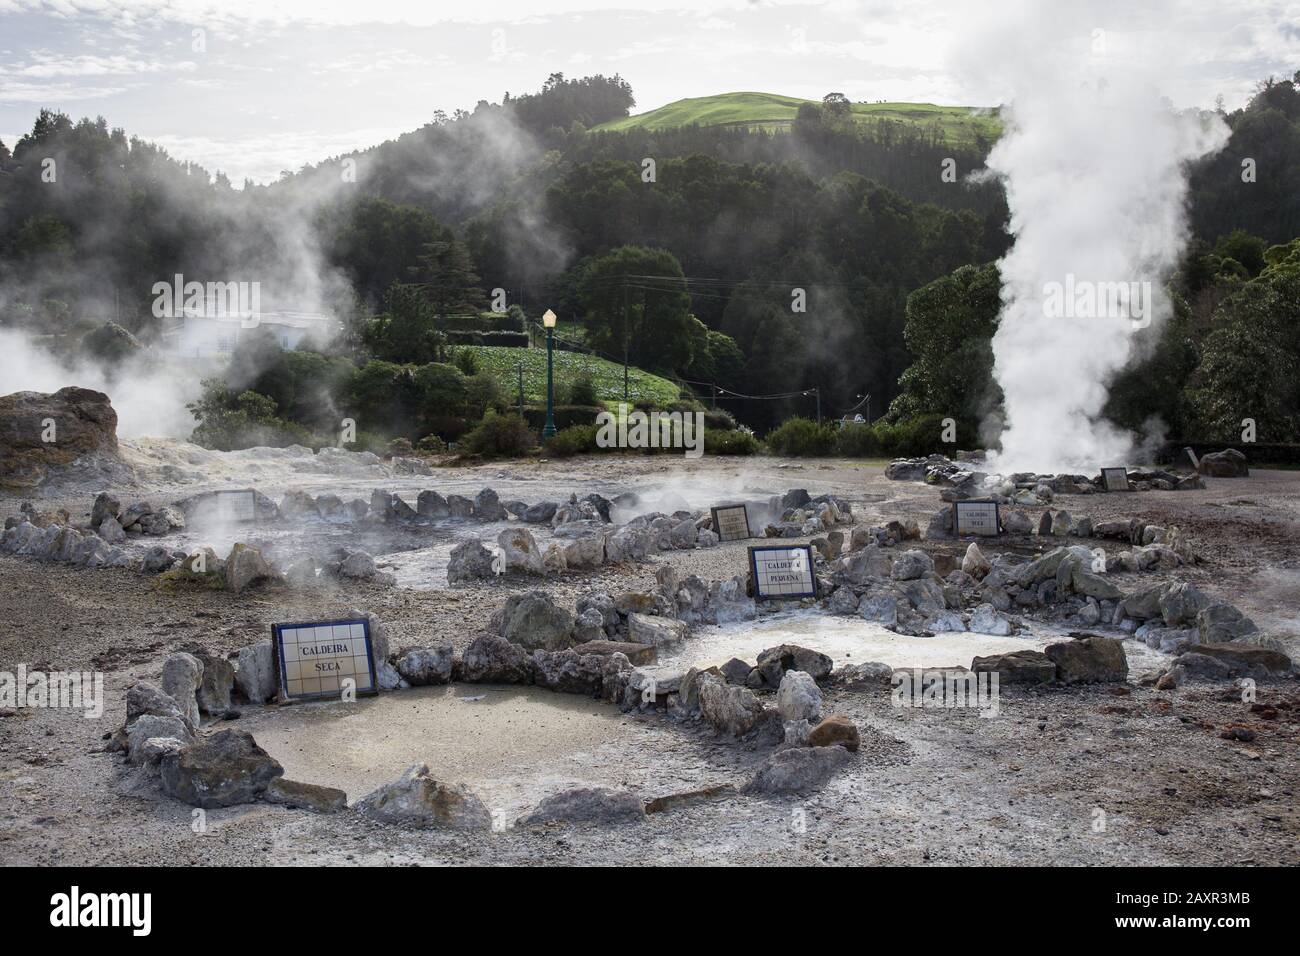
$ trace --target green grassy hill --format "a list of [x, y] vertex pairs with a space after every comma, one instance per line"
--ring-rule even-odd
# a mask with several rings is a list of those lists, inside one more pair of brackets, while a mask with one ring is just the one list
[[[526, 404], [543, 404], [545, 400], [546, 376], [546, 353], [544, 348], [530, 349], [489, 346], [464, 346], [474, 353], [481, 369], [489, 371], [498, 379], [509, 402], [515, 404], [518, 393], [518, 365], [523, 364], [523, 384]], [[592, 376], [598, 393], [607, 406], [614, 410], [623, 397], [623, 370], [621, 365], [604, 359], [579, 353], [555, 350], [554, 355], [556, 402], [564, 402], [566, 387], [586, 372]], [[629, 371], [629, 403], [648, 400], [664, 406], [679, 398], [679, 388], [670, 380], [632, 367]]]
[[[789, 128], [801, 103], [814, 101], [768, 93], [738, 92], [679, 100], [652, 111], [602, 124], [593, 129], [600, 131], [614, 131], [638, 128], [654, 130], [691, 125], [736, 125], [774, 129]], [[922, 103], [852, 103], [854, 116], [863, 122], [885, 119], [921, 125], [939, 124], [949, 140], [969, 140], [980, 130], [992, 139], [1000, 135], [1001, 125], [996, 115], [970, 107], [944, 106]]]

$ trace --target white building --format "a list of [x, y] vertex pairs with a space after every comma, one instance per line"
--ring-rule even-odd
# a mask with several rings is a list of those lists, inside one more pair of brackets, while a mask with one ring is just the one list
[[303, 347], [308, 341], [323, 346], [335, 335], [338, 325], [336, 320], [327, 315], [299, 312], [261, 312], [244, 315], [213, 315], [186, 309], [181, 316], [181, 325], [166, 334], [174, 354], [189, 357], [207, 357], [229, 355], [238, 344], [258, 329], [270, 331], [285, 351]]

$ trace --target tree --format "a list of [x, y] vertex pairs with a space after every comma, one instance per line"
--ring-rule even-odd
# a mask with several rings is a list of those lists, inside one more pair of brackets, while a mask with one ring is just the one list
[[690, 299], [680, 264], [669, 251], [635, 246], [622, 246], [592, 262], [582, 281], [579, 294], [591, 345], [609, 355], [626, 357], [629, 364], [652, 370], [672, 372], [687, 368], [691, 360], [691, 326]]
[[365, 344], [374, 357], [387, 362], [423, 364], [444, 361], [447, 356], [446, 337], [438, 329], [435, 308], [428, 300], [427, 295], [420, 286], [394, 283], [384, 296], [385, 311], [373, 319], [365, 334]]
[[479, 284], [479, 277], [474, 271], [470, 257], [464, 245], [454, 239], [444, 238], [426, 244], [418, 264], [412, 271], [415, 278], [415, 284], [437, 317], [478, 313], [487, 307], [487, 300]]

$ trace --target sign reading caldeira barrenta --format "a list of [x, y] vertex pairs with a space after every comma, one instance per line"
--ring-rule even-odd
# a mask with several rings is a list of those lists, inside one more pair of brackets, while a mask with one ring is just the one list
[[333, 621], [272, 624], [272, 634], [281, 696], [288, 700], [343, 697], [350, 691], [360, 696], [378, 692], [368, 619], [350, 619]]

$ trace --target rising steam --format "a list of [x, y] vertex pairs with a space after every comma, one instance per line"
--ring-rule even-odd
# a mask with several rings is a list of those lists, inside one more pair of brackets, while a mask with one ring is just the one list
[[[1229, 131], [1218, 115], [1174, 110], [1156, 85], [1175, 74], [1148, 34], [1137, 31], [1124, 7], [1086, 3], [1080, 6], [1011, 5], [985, 46], [980, 68], [998, 75], [1013, 97], [1002, 115], [1007, 129], [990, 155], [987, 166], [1005, 183], [1015, 244], [999, 264], [1003, 283], [1001, 320], [993, 340], [995, 376], [1005, 396], [998, 466], [1002, 471], [1088, 469], [1131, 461], [1137, 440], [1100, 417], [1112, 378], [1133, 358], [1137, 328], [1162, 324], [1171, 308], [1163, 287], [1185, 246], [1186, 163], [1222, 147]], [[1061, 315], [1051, 289], [1072, 290], [1068, 303], [1080, 305]], [[1103, 314], [1108, 290], [1121, 290], [1119, 314]], [[1089, 291], [1103, 293], [1089, 305]]]

